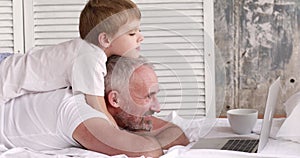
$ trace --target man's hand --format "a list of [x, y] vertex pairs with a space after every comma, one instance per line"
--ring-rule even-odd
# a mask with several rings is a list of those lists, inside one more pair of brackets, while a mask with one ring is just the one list
[[147, 117], [147, 120], [145, 121], [146, 120], [143, 121], [144, 125], [148, 123], [147, 122], [151, 122], [151, 130], [148, 131], [144, 130], [130, 130], [134, 133], [140, 135], [155, 137], [160, 144], [162, 148], [163, 149], [167, 149], [175, 145], [186, 145], [190, 143], [181, 128], [174, 124], [163, 120], [152, 116], [153, 117]]

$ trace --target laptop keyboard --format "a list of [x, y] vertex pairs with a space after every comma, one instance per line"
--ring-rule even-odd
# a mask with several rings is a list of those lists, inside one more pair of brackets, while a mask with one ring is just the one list
[[245, 139], [233, 139], [235, 140], [230, 140], [220, 149], [225, 150], [230, 150], [246, 152], [252, 153], [255, 148], [255, 152], [257, 149], [258, 140], [252, 139], [247, 140]]

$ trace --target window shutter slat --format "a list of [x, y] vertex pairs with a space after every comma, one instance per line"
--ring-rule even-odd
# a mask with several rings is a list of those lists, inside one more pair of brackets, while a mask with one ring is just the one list
[[[214, 91], [214, 66], [211, 62], [214, 60], [212, 44], [209, 38], [213, 38], [213, 15], [212, 8], [206, 7], [213, 7], [213, 1], [195, 0], [134, 0], [142, 11], [141, 31], [145, 37], [145, 39], [141, 47], [141, 54], [154, 64], [155, 68], [160, 84], [161, 91], [158, 96], [160, 103], [161, 101], [162, 111], [158, 116], [164, 116], [172, 111], [176, 111], [181, 115], [185, 117], [201, 117], [211, 115], [207, 109], [211, 106], [215, 106], [213, 97]], [[79, 16], [87, 0], [28, 0], [25, 11], [28, 23], [26, 26], [26, 36], [28, 44], [25, 49], [35, 46], [41, 47], [56, 44], [79, 36], [78, 30]]]
[[160, 83], [160, 88], [161, 90], [158, 97], [162, 107], [162, 111], [157, 115], [162, 117], [173, 111], [177, 111], [181, 116], [188, 117], [194, 117], [192, 116], [202, 117], [207, 115], [206, 110], [207, 107], [206, 102], [207, 97], [206, 93], [206, 77], [214, 77], [207, 74], [206, 52], [205, 35], [205, 11], [204, 4], [208, 1], [198, 0], [144, 0], [135, 0], [141, 10], [142, 14], [141, 29], [144, 34], [145, 39], [142, 45], [142, 54], [153, 63]]
[[65, 1], [57, 0], [31, 0], [31, 3], [25, 3], [25, 11], [27, 20], [33, 22], [26, 24], [26, 29], [28, 33], [26, 37], [27, 42], [26, 49], [30, 49], [32, 47], [41, 47], [53, 45], [62, 42], [78, 37], [79, 37], [79, 30], [78, 26], [80, 13], [87, 1], [88, 0], [63, 0]]
[[12, 6], [12, 2], [11, 0], [9, 1], [0, 1], [0, 53], [7, 52], [13, 52], [13, 21]]
[[10, 53], [19, 52], [23, 52], [23, 35], [22, 18], [22, 10], [20, 2], [16, 0], [15, 1], [11, 0], [1, 0], [0, 3], [0, 53], [7, 52], [12, 52]]

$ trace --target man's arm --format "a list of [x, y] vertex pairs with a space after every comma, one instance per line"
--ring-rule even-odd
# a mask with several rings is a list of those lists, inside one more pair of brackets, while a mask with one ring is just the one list
[[149, 132], [152, 133], [153, 133], [154, 137], [158, 140], [162, 148], [163, 149], [167, 149], [173, 146], [178, 145], [187, 145], [190, 143], [188, 139], [185, 135], [181, 128], [174, 124], [152, 116], [151, 119], [153, 127], [152, 131]]
[[[150, 121], [151, 119], [152, 124], [152, 128], [151, 131], [146, 131], [142, 129], [139, 131], [133, 131], [134, 133], [142, 135], [147, 135], [155, 137], [160, 144], [163, 150], [164, 148], [164, 150], [168, 149], [173, 146], [178, 145], [187, 145], [190, 143], [188, 139], [185, 135], [181, 128], [174, 124], [170, 122], [165, 121], [156, 117], [151, 116]], [[145, 126], [142, 126], [143, 123], [141, 123], [141, 128]], [[146, 122], [144, 119], [146, 125], [147, 121], [148, 123], [148, 119]]]
[[99, 118], [92, 118], [85, 121], [78, 126], [73, 133], [73, 138], [84, 147], [87, 149], [99, 152], [104, 154], [111, 155], [125, 154], [130, 157], [135, 157], [143, 155], [147, 157], [158, 157], [163, 154], [162, 149], [158, 141], [154, 138], [150, 136], [142, 136], [131, 133], [125, 131], [119, 130], [111, 126], [109, 122], [103, 119]]

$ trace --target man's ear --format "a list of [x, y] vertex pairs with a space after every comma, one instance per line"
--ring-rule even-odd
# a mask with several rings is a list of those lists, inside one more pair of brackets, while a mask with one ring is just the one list
[[111, 43], [109, 37], [109, 35], [104, 32], [103, 32], [99, 34], [98, 37], [98, 41], [101, 47], [104, 48], [108, 48], [109, 47]]
[[107, 94], [108, 96], [107, 97], [110, 105], [116, 108], [119, 108], [120, 107], [119, 102], [119, 93], [118, 92], [113, 90], [114, 91], [112, 91]]

